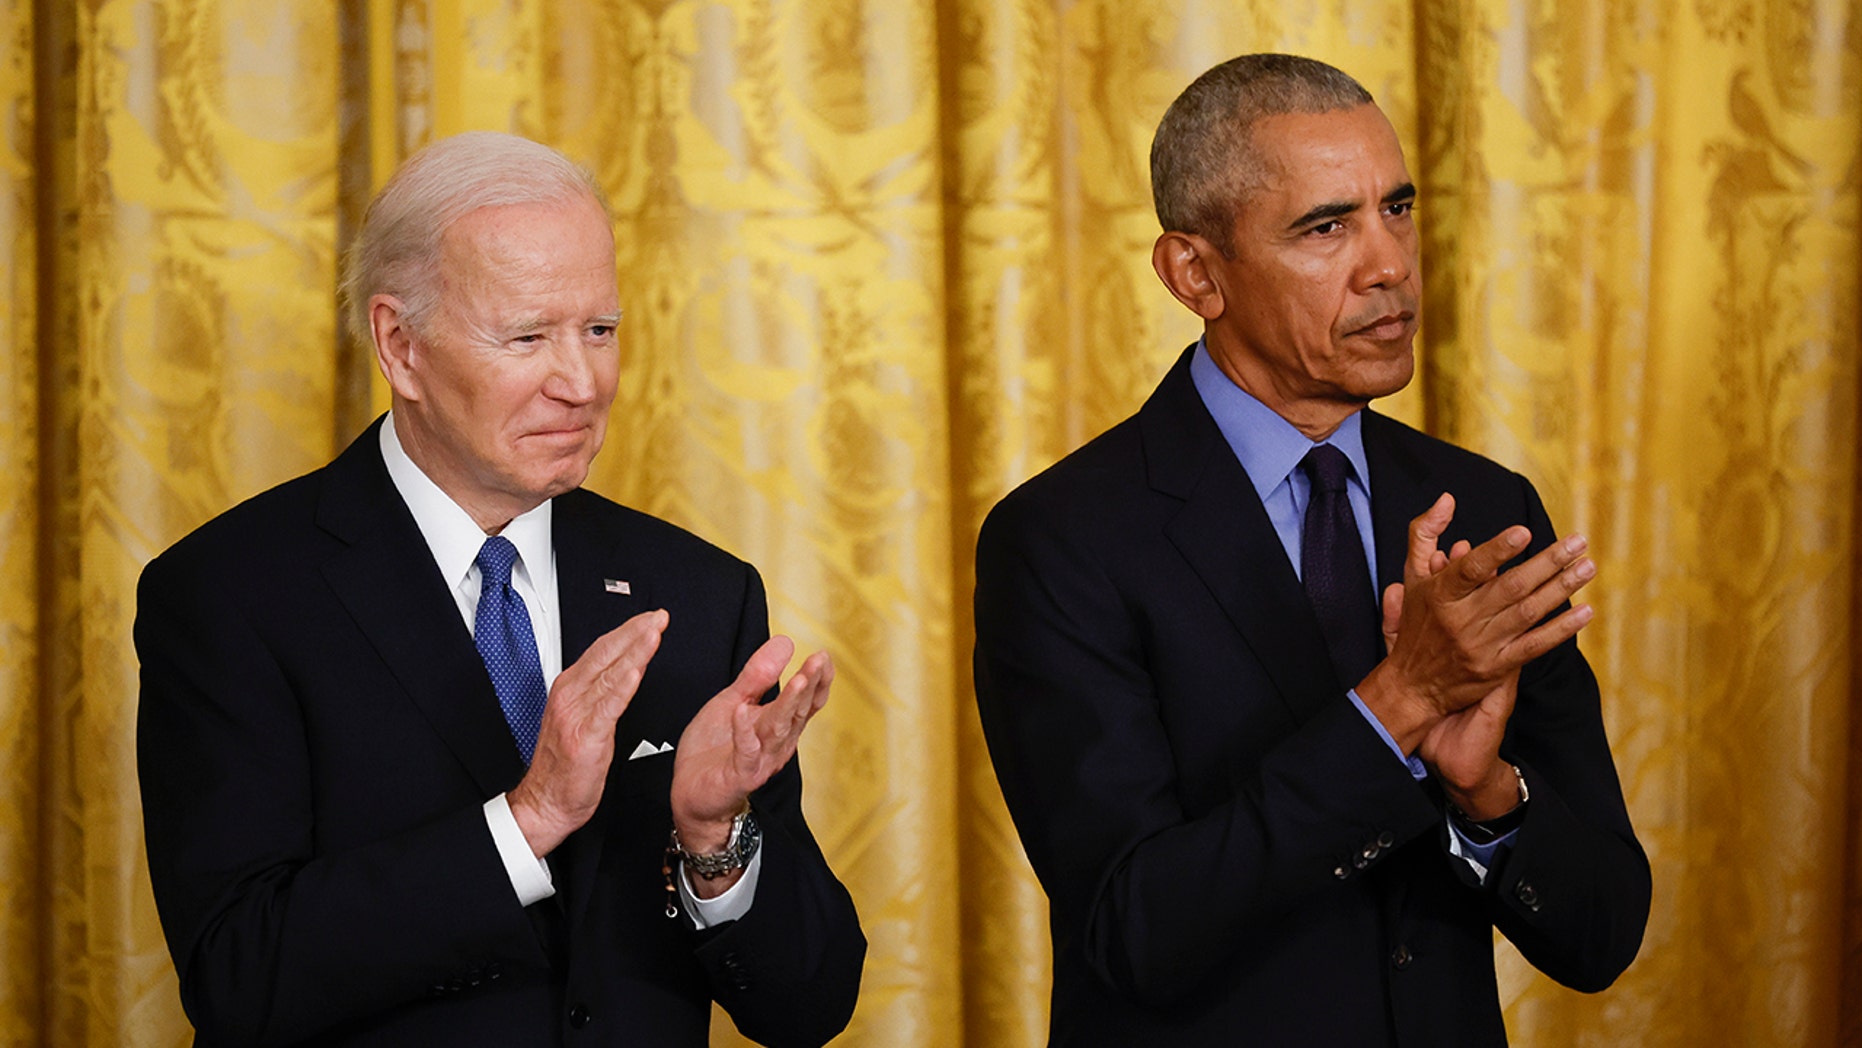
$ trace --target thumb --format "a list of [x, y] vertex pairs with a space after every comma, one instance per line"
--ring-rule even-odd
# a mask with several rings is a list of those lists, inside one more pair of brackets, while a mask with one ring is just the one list
[[1409, 533], [1409, 541], [1405, 566], [1405, 580], [1427, 578], [1435, 569], [1435, 557], [1439, 551], [1439, 540], [1453, 518], [1455, 502], [1451, 494], [1444, 492], [1427, 511], [1412, 520]]
[[1387, 651], [1393, 648], [1399, 631], [1403, 605], [1404, 587], [1403, 583], [1395, 583], [1385, 589], [1382, 599], [1382, 617], [1381, 630]]
[[779, 681], [782, 670], [786, 668], [794, 652], [793, 642], [786, 636], [777, 635], [764, 642], [750, 657], [728, 690], [740, 700], [756, 701]]

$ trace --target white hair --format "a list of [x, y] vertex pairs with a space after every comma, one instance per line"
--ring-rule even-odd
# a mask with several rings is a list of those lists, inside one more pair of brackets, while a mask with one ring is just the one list
[[340, 293], [357, 338], [370, 340], [369, 300], [379, 293], [402, 299], [404, 320], [417, 332], [439, 297], [438, 269], [443, 235], [455, 221], [483, 207], [569, 201], [586, 195], [607, 211], [607, 202], [592, 174], [554, 149], [522, 137], [498, 132], [475, 130], [436, 141], [408, 158], [370, 203], [360, 229], [345, 256]]

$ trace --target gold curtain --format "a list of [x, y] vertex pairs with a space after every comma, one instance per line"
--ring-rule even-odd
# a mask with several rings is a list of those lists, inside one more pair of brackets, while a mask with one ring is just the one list
[[765, 569], [775, 627], [837, 654], [835, 699], [804, 740], [810, 820], [861, 909], [872, 947], [849, 1046], [1039, 1045], [1046, 1022], [1046, 910], [1007, 821], [972, 710], [968, 666], [972, 540], [984, 512], [1009, 488], [1135, 408], [1195, 328], [1149, 273], [1148, 139], [1164, 105], [1200, 70], [1241, 50], [1295, 50], [1341, 64], [1370, 86], [1397, 125], [1421, 191], [1428, 296], [1420, 378], [1388, 410], [1530, 473], [1562, 527], [1589, 532], [1603, 568], [1587, 641], [1633, 815], [1655, 866], [1655, 909], [1641, 958], [1614, 990], [1593, 998], [1561, 991], [1500, 946], [1501, 996], [1516, 1045], [1862, 1045], [1862, 725], [1857, 708], [1858, 301], [1862, 238], [1862, 3], [1825, 0], [1536, 0], [17, 0], [0, 12], [1, 299], [0, 586], [0, 1046], [184, 1045], [189, 1040], [143, 870], [133, 762], [133, 582], [146, 559], [229, 504], [325, 461], [381, 407], [381, 384], [338, 326], [335, 260], [369, 194], [399, 159], [436, 135], [487, 126], [554, 143], [597, 173], [615, 204], [627, 346], [612, 433], [590, 485], [705, 534]]

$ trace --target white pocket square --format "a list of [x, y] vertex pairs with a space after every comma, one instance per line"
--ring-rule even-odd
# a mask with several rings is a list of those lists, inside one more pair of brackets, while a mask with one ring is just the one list
[[630, 755], [628, 760], [635, 760], [660, 754], [672, 752], [674, 748], [673, 744], [669, 742], [662, 743], [656, 746], [643, 738]]

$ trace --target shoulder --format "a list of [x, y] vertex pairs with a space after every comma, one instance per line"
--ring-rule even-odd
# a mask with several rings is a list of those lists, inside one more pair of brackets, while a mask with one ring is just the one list
[[1391, 417], [1367, 409], [1363, 414], [1363, 433], [1367, 448], [1378, 447], [1424, 466], [1432, 473], [1444, 476], [1462, 476], [1500, 480], [1509, 478], [1522, 479], [1516, 472], [1485, 456], [1416, 429]]
[[250, 497], [199, 525], [149, 562], [144, 571], [144, 580], [164, 578], [170, 572], [199, 576], [246, 573], [258, 561], [270, 561], [274, 567], [284, 565], [314, 543], [316, 509], [326, 466]]
[[555, 526], [559, 537], [569, 532], [588, 539], [621, 543], [659, 563], [677, 562], [682, 572], [700, 572], [732, 575], [754, 570], [746, 561], [681, 526], [617, 502], [587, 489], [578, 488], [555, 499]]
[[1004, 496], [987, 515], [982, 529], [985, 542], [993, 535], [1035, 529], [1050, 537], [1092, 530], [1108, 522], [1108, 514], [1128, 506], [1147, 490], [1142, 443], [1136, 417], [1129, 418], [1037, 473]]
[[1414, 494], [1416, 504], [1409, 508], [1418, 513], [1443, 490], [1455, 495], [1457, 523], [1479, 532], [1494, 531], [1514, 523], [1526, 523], [1540, 529], [1546, 522], [1543, 504], [1531, 481], [1521, 473], [1486, 456], [1422, 432], [1386, 416], [1368, 410], [1363, 414], [1366, 451], [1370, 458], [1374, 488], [1383, 484], [1386, 474], [1394, 484]]

